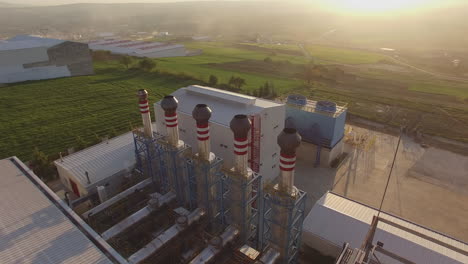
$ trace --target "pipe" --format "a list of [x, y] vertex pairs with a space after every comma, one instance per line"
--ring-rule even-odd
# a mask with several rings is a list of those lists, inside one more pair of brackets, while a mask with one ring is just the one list
[[144, 129], [144, 133], [145, 137], [149, 138], [153, 138], [153, 133], [152, 129], [151, 118], [149, 107], [148, 98], [148, 92], [144, 89], [140, 89], [137, 93], [139, 100], [139, 107], [142, 118]]
[[200, 158], [209, 161], [210, 159], [210, 139], [209, 141], [210, 133], [209, 120], [211, 116], [212, 110], [205, 104], [197, 104], [194, 109], [192, 113], [193, 118], [196, 120], [197, 131], [198, 147], [198, 151]]
[[226, 246], [230, 242], [232, 241], [238, 236], [239, 232], [237, 229], [232, 226], [228, 226], [225, 230], [220, 237], [214, 237], [211, 241], [210, 239], [210, 244], [191, 261], [190, 264], [198, 264], [207, 263], [213, 260], [219, 252], [221, 252], [222, 248]]
[[260, 259], [260, 263], [265, 264], [273, 264], [278, 260], [280, 256], [279, 252], [278, 252], [272, 248], [270, 248]]
[[277, 142], [281, 149], [280, 154], [280, 169], [281, 173], [280, 178], [280, 184], [279, 189], [286, 192], [290, 195], [294, 195], [294, 171], [296, 159], [296, 150], [299, 146], [302, 139], [300, 135], [298, 134], [296, 129], [292, 128], [286, 128], [277, 136]]
[[249, 146], [248, 133], [251, 127], [251, 123], [249, 119], [248, 119], [246, 115], [235, 115], [230, 123], [230, 127], [233, 132], [234, 136], [234, 145], [235, 163], [234, 167], [235, 171], [247, 177], [248, 175], [248, 148]]
[[173, 147], [178, 147], [179, 143], [179, 138], [178, 123], [177, 112], [176, 112], [178, 105], [178, 101], [174, 96], [170, 95], [169, 96], [165, 96], [161, 102], [161, 106], [163, 109], [165, 113], [165, 121], [170, 145], [175, 146]]
[[101, 203], [106, 202], [104, 201], [108, 200], [108, 198], [107, 191], [105, 186], [97, 186], [97, 190], [99, 199]]
[[169, 242], [178, 235], [184, 230], [190, 227], [190, 225], [201, 218], [205, 213], [205, 211], [198, 208], [193, 211], [186, 217], [178, 218], [176, 224], [175, 224], [166, 230], [140, 250], [139, 250], [128, 258], [129, 263], [133, 264], [137, 264], [143, 261], [149, 257]]

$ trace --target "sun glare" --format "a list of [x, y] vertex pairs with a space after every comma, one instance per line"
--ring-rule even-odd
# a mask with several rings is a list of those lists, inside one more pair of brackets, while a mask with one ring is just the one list
[[433, 0], [328, 0], [329, 4], [334, 8], [345, 9], [342, 11], [361, 12], [382, 12], [398, 10], [405, 9], [415, 8], [423, 6]]

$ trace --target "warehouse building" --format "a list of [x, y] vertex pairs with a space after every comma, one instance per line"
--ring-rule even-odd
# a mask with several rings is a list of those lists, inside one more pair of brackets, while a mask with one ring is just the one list
[[[396, 263], [457, 264], [468, 263], [468, 244], [439, 233], [401, 218], [382, 212], [379, 217], [380, 221], [371, 242], [375, 244], [381, 242], [379, 248], [375, 250], [375, 254], [381, 263], [391, 264]], [[374, 216], [378, 215], [378, 210], [336, 194], [329, 192], [324, 195], [314, 206], [304, 221], [303, 228], [303, 242], [309, 246], [318, 250], [323, 254], [337, 257], [345, 243], [349, 243], [350, 248], [360, 248], [367, 237]], [[353, 262], [337, 262], [342, 263], [355, 263]]]
[[[223, 158], [225, 167], [229, 168], [233, 166], [234, 157], [233, 148], [231, 137], [232, 133], [229, 127], [229, 123], [233, 117], [234, 113], [248, 115], [252, 124], [252, 128], [249, 135], [250, 141], [249, 164], [253, 171], [260, 173], [266, 182], [269, 182], [279, 175], [279, 168], [277, 165], [279, 161], [279, 153], [280, 149], [276, 142], [277, 135], [281, 132], [284, 127], [285, 113], [285, 106], [268, 100], [207, 87], [194, 85], [179, 89], [172, 94], [179, 102], [179, 107], [177, 111], [180, 120], [179, 124], [180, 138], [194, 149], [195, 152], [198, 151], [197, 142], [197, 137], [193, 130], [195, 122], [192, 116], [192, 111], [197, 104], [208, 104], [213, 111], [213, 115], [211, 119], [211, 135], [212, 152]], [[165, 135], [166, 133], [164, 118], [164, 112], [160, 105], [160, 101], [154, 104], [155, 110], [157, 131]]]
[[101, 40], [89, 42], [90, 49], [95, 50], [100, 50], [109, 51], [115, 54], [120, 54], [138, 57], [158, 58], [167, 57], [171, 57], [186, 56], [187, 53], [184, 45], [179, 44], [175, 44], [155, 42], [138, 41], [115, 39], [104, 39], [106, 40]]
[[131, 132], [130, 132], [82, 150], [55, 161], [54, 163], [57, 168], [61, 182], [78, 197], [86, 196], [97, 192], [97, 187], [103, 186], [107, 195], [111, 196], [117, 192], [125, 176], [130, 174], [135, 164], [134, 142]]
[[38, 80], [73, 76], [88, 75], [93, 74], [93, 69], [92, 58], [87, 44], [63, 40], [20, 35], [0, 43], [0, 83], [12, 83], [33, 80]]
[[122, 264], [127, 263], [120, 255], [61, 200], [24, 164], [16, 157], [0, 160], [0, 201], [0, 212], [0, 264], [32, 263], [65, 264], [87, 264], [92, 263], [105, 264], [118, 263]]

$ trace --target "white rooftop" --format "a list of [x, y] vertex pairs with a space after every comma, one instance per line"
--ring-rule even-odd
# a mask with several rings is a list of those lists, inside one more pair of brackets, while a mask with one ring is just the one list
[[32, 48], [41, 47], [51, 47], [59, 44], [65, 42], [65, 40], [47, 38], [43, 38], [34, 36], [24, 35], [19, 35], [4, 41], [6, 42], [0, 42], [0, 50], [12, 50]]
[[[0, 160], [0, 263], [5, 264], [38, 264], [42, 263], [53, 264], [87, 264], [91, 263], [108, 264], [112, 263], [100, 249], [92, 242], [88, 236], [59, 209], [60, 206], [44, 194], [54, 195], [30, 170], [15, 157], [7, 159]], [[79, 223], [80, 220], [78, 216], [74, 215]], [[55, 196], [57, 200], [63, 203]]]
[[[280, 107], [282, 104], [267, 100], [228, 91], [196, 85], [192, 85], [184, 88], [180, 88], [171, 94], [178, 99], [179, 103], [177, 111], [191, 115], [194, 108], [197, 104], [207, 104], [212, 110], [211, 122], [214, 122], [226, 125], [232, 120], [233, 113], [240, 114], [248, 114], [246, 115], [261, 113], [265, 108]], [[160, 101], [155, 104], [160, 104]]]
[[88, 43], [91, 49], [96, 50], [111, 50], [114, 52], [141, 54], [151, 53], [153, 52], [165, 50], [177, 48], [183, 48], [185, 45], [177, 44], [165, 43], [157, 42], [137, 41], [121, 39], [104, 39], [100, 40], [92, 41]]
[[[59, 166], [72, 173], [75, 177], [84, 186], [92, 185], [123, 170], [128, 170], [135, 165], [134, 143], [132, 133], [129, 132], [93, 146], [64, 157], [62, 162], [60, 159], [55, 161], [55, 165]], [[91, 183], [88, 185], [85, 173], [87, 171]]]
[[[312, 233], [317, 236], [327, 240], [339, 247], [343, 245], [344, 242], [348, 242], [352, 248], [359, 248], [366, 235], [372, 221], [373, 217], [377, 215], [378, 211], [372, 208], [351, 200], [332, 193], [326, 193], [314, 206], [304, 222], [303, 233]], [[379, 222], [373, 243], [380, 241], [384, 243], [384, 249], [388, 250], [416, 263], [435, 263], [439, 264], [450, 263], [468, 263], [468, 256], [460, 253], [411, 233], [388, 224]], [[466, 252], [468, 248], [467, 244], [400, 218], [381, 212], [380, 217], [407, 228]], [[384, 263], [399, 263], [401, 262], [383, 259], [379, 256]]]

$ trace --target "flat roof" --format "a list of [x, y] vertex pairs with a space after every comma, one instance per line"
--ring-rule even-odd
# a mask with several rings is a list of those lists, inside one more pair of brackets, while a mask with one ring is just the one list
[[[196, 85], [192, 85], [187, 87], [181, 88], [171, 94], [178, 99], [179, 103], [177, 111], [190, 115], [197, 104], [207, 104], [212, 110], [211, 122], [214, 122], [225, 125], [229, 125], [229, 123], [232, 119], [234, 114], [245, 114], [249, 115], [259, 113], [268, 108], [280, 107], [285, 105], [271, 101], [250, 96], [214, 88]], [[159, 105], [160, 101], [155, 103], [155, 105]]]
[[16, 157], [0, 160], [0, 263], [4, 264], [31, 263], [37, 264], [41, 263], [56, 264], [82, 264], [97, 263], [102, 264], [125, 263], [121, 256], [117, 253], [88, 226], [35, 175]]
[[41, 47], [51, 47], [59, 44], [65, 42], [65, 40], [38, 37], [26, 35], [19, 35], [17, 36], [7, 40], [4, 42], [0, 42], [0, 50], [12, 50], [32, 48]]
[[[124, 134], [108, 140], [108, 141], [97, 144], [69, 155], [55, 161], [55, 165], [61, 167], [73, 174], [75, 178], [79, 181], [82, 186], [90, 186], [115, 174], [124, 170], [128, 170], [134, 166], [135, 162], [134, 144], [132, 132], [129, 132]], [[90, 180], [89, 185], [86, 176], [86, 171]]]
[[[328, 192], [316, 203], [307, 217], [304, 222], [304, 232], [312, 232], [316, 235], [325, 239], [330, 238], [336, 241], [346, 237], [347, 241], [341, 241], [341, 246], [343, 242], [348, 242], [354, 247], [358, 247], [366, 235], [373, 218], [379, 212], [373, 208], [341, 196], [330, 192]], [[386, 223], [379, 223], [374, 240], [384, 242], [384, 248], [388, 250], [418, 263], [456, 263], [455, 261], [462, 263], [468, 263], [468, 256], [460, 253], [417, 235]], [[461, 251], [468, 251], [468, 245], [465, 243], [435, 231], [406, 220], [381, 211], [380, 217], [391, 222], [417, 232], [434, 240], [439, 241]], [[429, 254], [428, 250], [437, 254]], [[450, 261], [443, 257], [448, 257]]]

